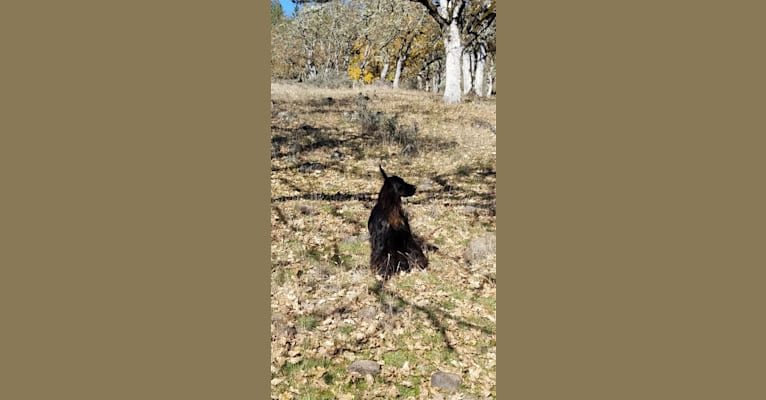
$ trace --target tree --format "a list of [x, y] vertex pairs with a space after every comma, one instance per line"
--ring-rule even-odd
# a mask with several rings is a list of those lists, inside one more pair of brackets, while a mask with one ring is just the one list
[[461, 61], [464, 49], [464, 35], [473, 35], [494, 21], [496, 14], [495, 0], [409, 0], [423, 5], [431, 16], [441, 28], [445, 51], [445, 91], [442, 99], [447, 103], [461, 103]]
[[349, 65], [354, 56], [354, 47], [359, 41], [362, 18], [360, 1], [335, 0], [320, 2], [305, 2], [297, 10], [292, 18], [288, 18], [272, 29], [272, 76], [276, 78], [299, 79], [312, 79], [327, 74], [338, 76], [348, 71]]
[[483, 9], [481, 4], [477, 3], [472, 3], [469, 7], [469, 15], [478, 16], [480, 17], [470, 19], [470, 23], [464, 30], [465, 53], [470, 60], [471, 64], [467, 74], [464, 77], [464, 93], [472, 92], [479, 97], [484, 96], [484, 86], [486, 79], [484, 75], [488, 58], [490, 61], [490, 70], [488, 75], [489, 81], [489, 91], [487, 95], [492, 91], [493, 70], [492, 65], [494, 59], [496, 31], [495, 14], [491, 13], [482, 18]]
[[[353, 80], [368, 83], [378, 80], [386, 81], [395, 87], [417, 83], [420, 89], [441, 92], [443, 87], [445, 102], [461, 102], [461, 58], [465, 56], [471, 62], [466, 62], [467, 71], [463, 75], [466, 79], [464, 87], [482, 93], [485, 81], [493, 78], [494, 20], [494, 2], [486, 0], [324, 0], [315, 1], [292, 0], [297, 7], [294, 15], [272, 26], [272, 77], [286, 79], [311, 79], [325, 73], [345, 74]], [[272, 0], [273, 15], [278, 15], [277, 2]], [[456, 45], [458, 51], [447, 51]], [[440, 13], [452, 17], [443, 18]]]
[[[369, 44], [369, 52], [365, 52], [365, 65], [370, 64], [371, 69], [377, 69], [381, 71], [379, 75], [381, 80], [393, 81], [393, 87], [397, 88], [405, 75], [404, 69], [418, 64], [417, 60], [410, 61], [417, 41], [422, 40], [424, 34], [430, 34], [428, 25], [434, 25], [423, 8], [408, 1], [398, 0], [357, 0], [363, 10], [362, 17], [363, 23], [360, 31], [364, 38], [363, 42]], [[389, 72], [393, 61], [394, 69], [393, 78], [389, 77]], [[408, 74], [413, 78], [417, 70]]]
[[279, 0], [271, 0], [270, 8], [271, 7], [270, 13], [271, 17], [271, 26], [273, 27], [284, 19], [284, 11]]

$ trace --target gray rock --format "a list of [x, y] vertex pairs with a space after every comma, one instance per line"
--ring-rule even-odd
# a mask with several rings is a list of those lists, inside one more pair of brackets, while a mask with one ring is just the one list
[[313, 208], [307, 205], [303, 204], [299, 206], [299, 211], [304, 215], [315, 215], [319, 213]]
[[332, 160], [342, 160], [345, 158], [345, 154], [342, 152], [338, 150], [336, 150], [331, 153], [330, 158]]
[[302, 164], [297, 168], [299, 172], [305, 173], [317, 171], [322, 171], [326, 168], [325, 167], [322, 163], [314, 162], [307, 162]]
[[479, 214], [479, 210], [476, 207], [468, 205], [469, 206], [465, 206], [459, 211], [463, 214], [470, 215], [477, 215]]
[[291, 337], [293, 337], [297, 335], [297, 330], [295, 326], [287, 326], [282, 329], [280, 329], [278, 333], [282, 336]]
[[474, 119], [472, 123], [472, 127], [477, 128], [481, 128], [486, 129], [490, 131], [494, 134], [496, 134], [496, 126], [486, 121], [475, 119]]
[[280, 313], [276, 312], [271, 315], [272, 330], [272, 334], [274, 334], [278, 337], [294, 337], [297, 333], [295, 326], [289, 323], [289, 321]]
[[469, 263], [473, 263], [491, 255], [496, 253], [496, 237], [495, 233], [488, 233], [479, 237], [472, 239], [469, 243], [463, 254], [464, 259]]
[[381, 370], [381, 366], [377, 363], [373, 361], [365, 360], [358, 360], [349, 365], [348, 370], [352, 372], [358, 373], [363, 375], [370, 374], [380, 374]]
[[415, 145], [411, 143], [404, 146], [404, 148], [400, 151], [401, 155], [406, 157], [418, 155], [419, 151], [416, 145]]
[[289, 122], [293, 121], [297, 118], [296, 114], [293, 113], [288, 111], [282, 111], [277, 114], [277, 118], [281, 120], [283, 122]]
[[441, 388], [448, 391], [455, 391], [459, 389], [461, 384], [461, 377], [455, 374], [438, 371], [431, 376], [431, 385], [435, 387]]
[[369, 320], [374, 319], [377, 315], [379, 310], [375, 307], [371, 306], [365, 308], [360, 311], [359, 310], [358, 316], [363, 319], [365, 320]]

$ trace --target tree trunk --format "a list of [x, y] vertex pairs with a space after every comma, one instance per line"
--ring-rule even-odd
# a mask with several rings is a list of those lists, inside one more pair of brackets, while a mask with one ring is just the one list
[[484, 45], [480, 44], [477, 50], [476, 60], [475, 64], [474, 83], [475, 92], [477, 96], [481, 97], [485, 94], [483, 89], [485, 80], [484, 73], [486, 61], [486, 49]]
[[494, 59], [490, 57], [489, 63], [488, 80], [488, 85], [486, 93], [487, 97], [491, 97], [493, 90], [494, 78], [493, 80], [494, 66]]
[[368, 57], [370, 53], [372, 47], [368, 44], [365, 49], [365, 51], [360, 62], [360, 75], [359, 80], [363, 80], [365, 74], [365, 70], [368, 63], [369, 62]]
[[308, 49], [307, 54], [308, 56], [306, 62], [305, 70], [307, 79], [314, 79], [317, 75], [317, 70], [316, 65], [314, 62], [314, 53], [313, 49]]
[[380, 77], [381, 81], [385, 81], [387, 78], [388, 71], [390, 66], [390, 60], [388, 55], [387, 53], [384, 60], [384, 64], [381, 73]]
[[443, 97], [444, 102], [453, 104], [461, 102], [461, 90], [460, 86], [461, 68], [461, 60], [463, 49], [460, 32], [457, 20], [455, 18], [450, 24], [444, 40], [446, 54], [445, 67], [445, 89]]
[[406, 60], [406, 56], [402, 56], [397, 59], [397, 61], [395, 75], [393, 83], [393, 88], [398, 88], [402, 70], [403, 68], [404, 61]]
[[471, 61], [471, 51], [467, 51], [463, 53], [462, 62], [463, 89], [463, 95], [469, 94], [472, 88]]
[[388, 73], [389, 68], [389, 64], [387, 63], [386, 62], [383, 66], [380, 77], [381, 81], [385, 81]]
[[350, 57], [349, 55], [345, 55], [343, 58], [343, 70], [347, 72], [348, 72], [350, 64]]

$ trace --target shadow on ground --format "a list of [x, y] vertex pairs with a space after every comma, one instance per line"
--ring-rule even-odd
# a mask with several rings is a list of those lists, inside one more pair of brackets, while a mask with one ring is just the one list
[[[378, 281], [371, 289], [378, 299], [382, 308], [386, 310], [391, 315], [401, 311], [401, 309], [408, 305], [428, 318], [432, 326], [439, 332], [446, 347], [450, 352], [456, 352], [455, 346], [450, 341], [447, 335], [447, 326], [442, 322], [446, 319], [454, 320], [461, 328], [479, 330], [486, 334], [496, 334], [493, 330], [474, 324], [453, 316], [444, 311], [434, 307], [430, 307], [420, 306], [409, 301], [397, 294], [385, 288], [382, 281]], [[402, 304], [392, 306], [390, 301], [385, 300], [388, 297], [395, 300], [394, 304]]]

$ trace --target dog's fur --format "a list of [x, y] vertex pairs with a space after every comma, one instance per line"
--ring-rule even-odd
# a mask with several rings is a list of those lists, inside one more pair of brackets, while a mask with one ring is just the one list
[[387, 279], [400, 271], [410, 271], [413, 267], [424, 268], [428, 267], [428, 260], [421, 249], [421, 245], [411, 233], [407, 214], [402, 207], [401, 198], [415, 195], [416, 188], [397, 176], [388, 176], [380, 165], [380, 171], [383, 177], [384, 182], [378, 196], [377, 202], [372, 210], [368, 223], [368, 229], [370, 234], [371, 252], [370, 268], [376, 273]]

